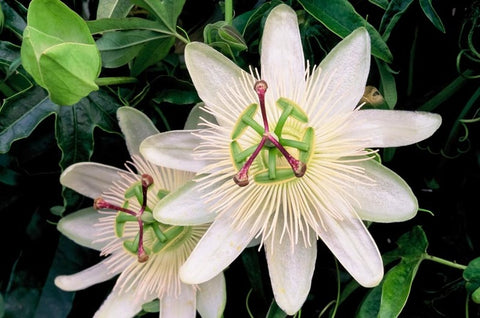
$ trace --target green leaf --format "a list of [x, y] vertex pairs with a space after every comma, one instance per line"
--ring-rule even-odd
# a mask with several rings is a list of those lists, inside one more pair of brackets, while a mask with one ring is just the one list
[[133, 6], [130, 0], [99, 0], [97, 10], [97, 16], [96, 14], [97, 19], [108, 18], [122, 18], [126, 16], [130, 11]]
[[392, 0], [389, 4], [385, 13], [382, 18], [380, 26], [379, 31], [382, 35], [384, 41], [387, 41], [390, 36], [392, 30], [397, 23], [400, 18], [405, 12], [413, 1], [414, 0]]
[[24, 38], [22, 43], [21, 54], [22, 63], [26, 71], [31, 74], [37, 83], [48, 91], [51, 100], [60, 105], [72, 105], [98, 88], [95, 81], [100, 72], [101, 66], [100, 56], [89, 30], [84, 20], [59, 0], [33, 0], [30, 4], [27, 18], [28, 24], [24, 31]]
[[146, 69], [150, 66], [164, 59], [169, 52], [175, 41], [175, 37], [165, 37], [154, 40], [143, 46], [141, 50], [138, 53], [133, 63], [131, 71], [132, 76], [137, 76]]
[[155, 18], [164, 23], [167, 28], [174, 34], [176, 33], [176, 25], [178, 17], [182, 11], [183, 7], [185, 3], [185, 0], [164, 0], [160, 1], [156, 0], [132, 0], [133, 3], [145, 9], [155, 16]]
[[463, 277], [466, 281], [466, 285], [465, 286], [469, 294], [474, 293], [479, 287], [480, 289], [480, 257], [478, 257], [469, 262], [469, 263], [463, 273]]
[[115, 68], [124, 65], [132, 60], [137, 56], [144, 46], [153, 41], [163, 40], [170, 37], [164, 34], [148, 30], [131, 30], [127, 31], [109, 32], [104, 34], [97, 42], [97, 46], [101, 53], [102, 57], [103, 66], [107, 68]]
[[[378, 316], [383, 318], [398, 317], [406, 303], [410, 293], [411, 287], [419, 266], [425, 256], [428, 243], [425, 233], [420, 226], [415, 226], [411, 231], [401, 236], [397, 242], [398, 248], [395, 250], [383, 255], [384, 263], [389, 263], [394, 259], [401, 258], [400, 262], [389, 270], [386, 274], [381, 284], [373, 289], [371, 291], [361, 306], [360, 311], [366, 315], [361, 317], [372, 317], [370, 314], [378, 307]], [[381, 292], [380, 303], [378, 303], [378, 293], [381, 288]]]
[[388, 0], [369, 0], [369, 2], [383, 9], [383, 10], [387, 10], [386, 9], [388, 5]]
[[356, 12], [353, 6], [346, 0], [299, 0], [305, 10], [323, 24], [334, 33], [343, 38], [359, 27], [365, 27], [370, 35], [372, 48], [372, 54], [388, 63], [392, 62], [393, 57], [387, 45], [375, 28]]
[[153, 99], [155, 103], [159, 104], [163, 102], [180, 105], [186, 105], [195, 103], [200, 100], [194, 86], [191, 82], [181, 80], [177, 78], [170, 76], [158, 76], [153, 84], [159, 87], [162, 87], [162, 90], [156, 92]]
[[397, 91], [396, 86], [395, 79], [390, 69], [387, 64], [383, 61], [375, 58], [376, 64], [378, 68], [380, 76], [380, 90], [390, 110], [394, 108], [397, 102]]
[[46, 92], [41, 88], [36, 86], [28, 90], [22, 92], [6, 99], [0, 110], [0, 153], [4, 153], [8, 152], [13, 142], [20, 139], [28, 137], [32, 132], [44, 119], [58, 111], [58, 106], [48, 99]]
[[10, 30], [19, 38], [21, 38], [23, 32], [27, 24], [23, 17], [12, 8], [10, 7], [8, 3], [2, 1], [2, 10], [5, 16], [4, 27]]
[[446, 32], [445, 28], [440, 18], [437, 13], [434, 9], [432, 4], [432, 0], [419, 0], [419, 3], [424, 13], [427, 17], [437, 29], [444, 33]]
[[122, 18], [100, 19], [91, 21], [87, 21], [87, 25], [89, 29], [92, 34], [96, 34], [111, 31], [141, 30], [148, 30], [165, 33], [171, 36], [171, 33], [164, 25], [152, 20], [135, 17], [130, 18]]
[[116, 111], [120, 105], [104, 91], [100, 90], [92, 93], [86, 98], [71, 107], [64, 107], [60, 108], [57, 116], [55, 127], [56, 137], [58, 145], [62, 152], [60, 167], [63, 169], [74, 163], [84, 161], [89, 161], [93, 151], [94, 141], [93, 134], [96, 127], [108, 132], [114, 132], [119, 130], [116, 117]]

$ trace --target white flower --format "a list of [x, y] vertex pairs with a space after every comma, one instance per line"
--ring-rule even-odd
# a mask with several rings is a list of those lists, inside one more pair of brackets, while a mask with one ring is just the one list
[[[363, 94], [370, 66], [370, 39], [364, 27], [356, 30], [337, 45], [319, 66], [310, 71], [306, 69], [296, 14], [287, 5], [279, 5], [271, 11], [266, 21], [261, 44], [261, 76], [255, 71], [245, 72], [221, 54], [201, 43], [188, 44], [185, 51], [185, 60], [194, 84], [205, 105], [205, 110], [216, 117], [216, 123], [206, 119], [202, 130], [169, 132], [148, 138], [141, 144], [141, 151], [149, 161], [173, 168], [183, 167], [198, 173], [197, 184], [177, 192], [174, 199], [160, 202], [154, 209], [154, 218], [174, 224], [193, 224], [214, 218], [214, 222], [180, 270], [181, 279], [188, 283], [199, 283], [214, 277], [231, 263], [253, 238], [259, 238], [265, 249], [274, 296], [279, 306], [288, 314], [293, 314], [300, 309], [309, 292], [317, 254], [316, 241], [320, 237], [348, 272], [362, 285], [368, 287], [377, 285], [383, 277], [383, 264], [378, 248], [362, 221], [393, 222], [408, 220], [416, 214], [418, 207], [416, 198], [407, 184], [395, 173], [374, 160], [375, 152], [369, 149], [380, 147], [395, 147], [415, 143], [432, 135], [442, 122], [440, 116], [430, 113], [384, 110], [362, 110], [356, 106]], [[183, 199], [200, 194], [204, 199], [186, 203]], [[210, 210], [207, 214], [198, 213], [192, 206], [203, 209], [206, 204]], [[168, 215], [170, 209], [184, 211], [174, 216]]]
[[[119, 275], [112, 291], [101, 307], [96, 313], [95, 317], [132, 317], [141, 310], [143, 304], [156, 299], [160, 300], [160, 317], [196, 317], [196, 310], [204, 317], [221, 317], [225, 305], [226, 295], [224, 276], [220, 273], [211, 279], [198, 285], [182, 283], [179, 278], [179, 269], [208, 227], [208, 223], [194, 226], [173, 226], [153, 220], [151, 208], [170, 192], [191, 182], [194, 173], [154, 166], [143, 159], [139, 152], [139, 144], [145, 138], [159, 132], [143, 113], [130, 107], [121, 107], [118, 111], [119, 124], [125, 136], [128, 149], [132, 157], [132, 162], [126, 163], [127, 171], [100, 164], [88, 162], [75, 164], [67, 168], [60, 179], [63, 185], [95, 200], [95, 206], [99, 211], [89, 208], [71, 214], [61, 219], [57, 227], [62, 233], [79, 244], [99, 250], [106, 258], [99, 263], [76, 274], [56, 277], [55, 284], [63, 290], [71, 291], [83, 289]], [[171, 209], [170, 214], [176, 214]]]

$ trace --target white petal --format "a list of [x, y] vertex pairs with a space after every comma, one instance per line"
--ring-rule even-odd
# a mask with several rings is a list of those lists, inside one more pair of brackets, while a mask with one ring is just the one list
[[253, 222], [246, 223], [241, 230], [233, 227], [232, 220], [227, 213], [216, 219], [198, 243], [187, 260], [180, 269], [180, 279], [186, 283], [193, 284], [197, 284], [205, 282], [211, 279], [220, 273], [236, 259], [251, 240], [256, 233], [251, 233]]
[[117, 110], [117, 117], [119, 121], [119, 125], [125, 137], [127, 147], [131, 155], [136, 155], [140, 154], [139, 149], [140, 143], [146, 138], [160, 132], [158, 130], [149, 118], [142, 112], [132, 107], [125, 106], [121, 107]]
[[[320, 108], [313, 111], [313, 115], [325, 108], [330, 108], [337, 112], [344, 112], [353, 110], [363, 95], [370, 67], [370, 39], [367, 31], [363, 27], [354, 31], [337, 45], [326, 57], [320, 64], [312, 76], [311, 80], [317, 83], [310, 90], [312, 101], [316, 99], [316, 94], [321, 94], [320, 102], [315, 105]], [[321, 77], [317, 80], [317, 76]]]
[[77, 192], [93, 199], [100, 197], [102, 193], [110, 188], [113, 182], [122, 179], [119, 174], [122, 170], [111, 166], [90, 162], [81, 162], [70, 166], [60, 175], [60, 182], [62, 185], [72, 189]]
[[215, 117], [211, 114], [205, 111], [204, 106], [205, 108], [205, 103], [201, 102], [195, 105], [190, 112], [187, 118], [184, 128], [184, 130], [194, 130], [202, 128], [201, 124], [205, 122], [206, 121], [210, 123], [218, 124]]
[[219, 318], [223, 316], [223, 312], [225, 308], [226, 300], [226, 286], [224, 274], [221, 273], [208, 281], [199, 285], [198, 284], [197, 299], [197, 310], [200, 314], [202, 318]]
[[160, 318], [196, 318], [196, 294], [193, 286], [184, 284], [181, 284], [181, 294], [177, 296], [173, 295], [166, 295], [160, 299]]
[[349, 128], [348, 132], [353, 137], [362, 138], [368, 140], [366, 147], [394, 147], [408, 145], [425, 139], [429, 137], [440, 127], [442, 120], [440, 115], [426, 112], [403, 111], [397, 110], [377, 110], [369, 109], [357, 111], [352, 125]]
[[195, 87], [201, 99], [215, 115], [218, 122], [221, 126], [229, 126], [234, 124], [239, 114], [243, 111], [245, 107], [257, 101], [253, 86], [248, 88], [246, 93], [249, 97], [248, 101], [243, 102], [235, 99], [229, 100], [226, 104], [226, 95], [231, 95], [230, 90], [239, 87], [243, 78], [247, 78], [254, 83], [253, 77], [247, 73], [226, 57], [214, 49], [205, 44], [197, 42], [191, 42], [185, 46], [185, 62]]
[[203, 193], [209, 190], [200, 190], [201, 184], [192, 180], [187, 182], [179, 188], [162, 199], [157, 204], [154, 208], [153, 213], [154, 218], [163, 223], [174, 225], [198, 225], [212, 222], [215, 217], [215, 213], [210, 212], [208, 208], [202, 199]]
[[342, 220], [337, 220], [325, 214], [323, 225], [319, 225], [318, 233], [323, 242], [325, 243], [343, 266], [352, 276], [358, 283], [365, 287], [373, 287], [379, 284], [383, 276], [383, 266], [382, 259], [377, 247], [370, 234], [361, 220], [355, 216], [347, 216]]
[[94, 224], [97, 224], [101, 216], [94, 208], [86, 208], [70, 214], [62, 218], [57, 225], [57, 229], [64, 235], [76, 243], [80, 245], [100, 251], [107, 243], [105, 242], [95, 242], [95, 238], [99, 237], [100, 229]]
[[148, 160], [156, 165], [179, 170], [197, 172], [207, 164], [202, 161], [194, 159], [193, 156], [193, 151], [200, 143], [202, 139], [191, 132], [197, 132], [194, 130], [183, 130], [179, 131], [170, 131], [150, 136], [141, 143], [140, 150], [141, 154]]
[[305, 88], [305, 62], [296, 13], [287, 5], [282, 4], [277, 6], [271, 11], [266, 20], [263, 32], [261, 46], [261, 76], [267, 83], [269, 87], [268, 90], [273, 94], [275, 99], [281, 96], [296, 100], [299, 93], [303, 93]]
[[66, 291], [75, 291], [84, 289], [96, 284], [106, 281], [112, 278], [117, 275], [121, 271], [114, 272], [110, 272], [106, 263], [104, 259], [103, 261], [93, 266], [79, 272], [75, 274], [69, 275], [65, 275], [57, 276], [54, 281], [55, 285], [59, 288]]
[[411, 189], [405, 181], [395, 173], [384, 166], [373, 160], [355, 163], [354, 165], [364, 168], [367, 176], [376, 181], [372, 187], [368, 186], [358, 186], [351, 189], [350, 192], [357, 201], [353, 203], [359, 216], [364, 220], [379, 222], [399, 222], [411, 219], [416, 215], [418, 208], [418, 203], [416, 198]]
[[[274, 237], [269, 237], [265, 243], [265, 248], [270, 278], [275, 299], [279, 307], [289, 315], [293, 315], [301, 308], [309, 293], [317, 256], [316, 239], [314, 231], [310, 232], [310, 238], [311, 246], [306, 247], [302, 242], [292, 247], [288, 234], [281, 238], [281, 231], [276, 231]], [[277, 228], [283, 228], [283, 224], [277, 224]]]
[[107, 298], [102, 305], [99, 310], [95, 313], [94, 318], [109, 318], [113, 317], [118, 318], [130, 318], [135, 316], [142, 308], [142, 304], [147, 303], [151, 301], [157, 297], [155, 295], [151, 295], [146, 299], [136, 296], [133, 292], [125, 293], [119, 293], [114, 289]]

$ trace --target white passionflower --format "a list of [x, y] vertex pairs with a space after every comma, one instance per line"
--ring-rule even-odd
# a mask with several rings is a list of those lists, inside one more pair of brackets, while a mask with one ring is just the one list
[[225, 305], [226, 293], [223, 273], [216, 274], [212, 279], [200, 284], [186, 284], [179, 280], [179, 269], [207, 229], [207, 223], [194, 226], [174, 226], [156, 221], [152, 216], [152, 208], [170, 192], [191, 181], [194, 173], [154, 166], [139, 154], [139, 145], [144, 138], [159, 133], [153, 124], [143, 113], [130, 107], [121, 107], [116, 114], [133, 161], [126, 163], [126, 170], [91, 162], [83, 162], [69, 166], [61, 176], [60, 180], [63, 185], [95, 200], [94, 207], [75, 212], [61, 219], [57, 228], [65, 235], [81, 245], [100, 250], [105, 259], [92, 267], [75, 274], [55, 277], [55, 285], [64, 290], [71, 291], [83, 289], [119, 275], [112, 291], [94, 317], [132, 317], [140, 311], [143, 304], [156, 299], [160, 300], [160, 317], [184, 318], [195, 318], [197, 309], [202, 317], [221, 317]]
[[[370, 38], [365, 28], [358, 29], [339, 43], [317, 67], [310, 71], [305, 64], [296, 13], [286, 5], [279, 5], [270, 12], [265, 24], [261, 46], [261, 72], [245, 72], [224, 56], [203, 43], [188, 43], [185, 52], [185, 61], [194, 84], [207, 110], [217, 121], [205, 120], [203, 130], [169, 132], [148, 138], [141, 144], [141, 152], [152, 162], [174, 168], [182, 167], [198, 173], [197, 184], [185, 187], [157, 205], [154, 210], [155, 219], [174, 224], [195, 224], [214, 217], [214, 222], [180, 270], [181, 279], [188, 283], [201, 283], [217, 275], [236, 258], [253, 238], [259, 238], [265, 249], [274, 296], [279, 306], [290, 315], [300, 309], [309, 292], [317, 254], [316, 241], [320, 237], [348, 272], [362, 285], [368, 287], [377, 285], [383, 277], [383, 263], [377, 247], [362, 220], [378, 222], [397, 222], [412, 218], [418, 210], [417, 200], [408, 185], [395, 173], [374, 160], [375, 152], [368, 149], [380, 147], [395, 147], [415, 143], [432, 135], [442, 122], [440, 116], [430, 113], [384, 110], [363, 110], [356, 106], [363, 94], [370, 66]], [[199, 214], [191, 206], [209, 206], [209, 213]], [[204, 200], [187, 200], [201, 193]], [[167, 214], [172, 209], [183, 211], [174, 216]]]

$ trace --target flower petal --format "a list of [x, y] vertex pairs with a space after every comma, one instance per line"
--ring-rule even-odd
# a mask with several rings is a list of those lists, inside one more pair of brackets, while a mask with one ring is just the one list
[[[319, 65], [309, 80], [313, 82], [309, 89], [309, 100], [305, 105], [312, 105], [318, 107], [312, 111], [312, 115], [327, 108], [337, 112], [347, 112], [353, 110], [363, 95], [370, 67], [370, 39], [368, 33], [365, 28], [359, 28], [353, 32], [339, 43], [334, 48]], [[313, 102], [316, 100], [320, 102]]]
[[361, 186], [353, 187], [349, 191], [357, 201], [353, 203], [359, 216], [364, 220], [379, 222], [399, 222], [408, 220], [412, 218], [416, 215], [418, 208], [418, 202], [410, 187], [402, 178], [392, 171], [374, 160], [354, 163], [355, 165], [364, 168], [367, 177], [375, 180], [375, 184], [371, 187], [367, 186]]
[[184, 130], [194, 130], [202, 128], [201, 124], [205, 122], [206, 121], [210, 123], [218, 124], [215, 117], [210, 113], [204, 110], [205, 104], [201, 102], [195, 105], [190, 112], [185, 123]]
[[133, 292], [128, 292], [120, 293], [114, 289], [110, 294], [96, 313], [95, 312], [94, 318], [108, 318], [112, 317], [119, 318], [130, 318], [135, 316], [142, 308], [142, 304], [147, 303], [151, 301], [156, 298], [156, 295], [150, 295], [146, 299], [141, 297], [136, 296]]
[[181, 292], [179, 296], [173, 295], [167, 295], [163, 296], [160, 300], [160, 317], [165, 318], [189, 318], [196, 317], [196, 294], [193, 286], [184, 284], [181, 284]]
[[[293, 315], [301, 308], [309, 293], [314, 270], [317, 253], [315, 232], [311, 230], [310, 237], [311, 246], [305, 246], [303, 243], [292, 245], [288, 235], [282, 236], [281, 231], [276, 231], [274, 235], [270, 236], [265, 243], [265, 248], [270, 278], [275, 299], [279, 307], [283, 309], [288, 315]], [[277, 224], [277, 228], [283, 228], [283, 224]]]
[[155, 164], [164, 167], [187, 171], [197, 172], [207, 164], [202, 161], [194, 159], [193, 156], [193, 150], [201, 143], [201, 138], [192, 133], [196, 130], [183, 130], [179, 131], [170, 131], [154, 135], [147, 138], [140, 144], [140, 152], [146, 159]]
[[62, 185], [72, 189], [77, 192], [85, 196], [95, 199], [101, 196], [103, 192], [109, 189], [112, 185], [112, 183], [122, 179], [119, 174], [122, 170], [114, 167], [92, 162], [80, 162], [70, 166], [60, 175], [60, 182]]
[[235, 228], [232, 224], [232, 218], [226, 213], [216, 219], [198, 243], [187, 260], [181, 267], [179, 272], [181, 280], [190, 284], [197, 284], [205, 282], [216, 276], [234, 261], [256, 234], [250, 231], [253, 227], [253, 219], [250, 223], [246, 223], [241, 229]]
[[136, 109], [131, 107], [126, 106], [124, 107], [120, 107], [117, 111], [117, 117], [119, 121], [119, 125], [125, 137], [127, 147], [129, 151], [130, 155], [139, 155], [140, 153], [139, 148], [141, 143], [144, 139], [148, 137], [159, 133], [158, 129], [155, 126], [149, 118], [142, 112]]
[[425, 139], [429, 137], [440, 127], [442, 120], [440, 115], [432, 113], [424, 112], [393, 110], [377, 110], [369, 109], [355, 112], [354, 124], [350, 126], [347, 133], [352, 135], [352, 137], [365, 139], [369, 142], [365, 147], [394, 147], [408, 145]]
[[101, 216], [94, 208], [86, 208], [70, 214], [62, 218], [57, 225], [57, 229], [64, 235], [76, 243], [80, 245], [100, 251], [107, 243], [105, 242], [95, 242], [95, 238], [99, 237], [100, 229], [94, 224], [97, 224]]
[[[254, 81], [253, 76], [247, 73], [226, 57], [214, 49], [205, 44], [197, 42], [191, 42], [185, 46], [185, 62], [195, 87], [201, 99], [214, 114], [219, 125], [228, 127], [232, 126], [246, 106], [257, 102], [257, 98], [253, 89], [253, 85]], [[242, 95], [237, 98], [232, 98], [232, 91], [241, 90], [243, 79], [248, 79], [252, 84]]]
[[222, 317], [225, 308], [226, 300], [226, 286], [224, 274], [220, 272], [220, 274], [211, 279], [206, 282], [199, 285], [199, 289], [197, 292], [197, 310], [203, 318], [218, 318]]
[[272, 9], [266, 20], [263, 32], [261, 46], [261, 76], [267, 83], [269, 87], [269, 91], [273, 93], [275, 100], [281, 96], [292, 99], [297, 100], [299, 93], [303, 93], [305, 88], [305, 62], [298, 24], [296, 12], [285, 4], [281, 4]]
[[93, 266], [74, 274], [70, 275], [65, 275], [57, 276], [54, 281], [55, 285], [59, 288], [66, 291], [75, 291], [84, 289], [96, 284], [106, 281], [112, 278], [121, 272], [121, 269], [116, 272], [111, 272], [108, 267], [105, 260]]
[[212, 222], [216, 214], [210, 211], [203, 201], [202, 198], [203, 194], [202, 193], [209, 190], [201, 190], [201, 184], [192, 180], [187, 182], [175, 191], [171, 193], [158, 202], [153, 211], [154, 218], [163, 223], [174, 225], [198, 225]]
[[323, 219], [323, 224], [318, 227], [317, 232], [322, 240], [332, 252], [343, 266], [352, 276], [358, 283], [365, 287], [373, 287], [379, 284], [383, 276], [383, 265], [381, 256], [375, 243], [362, 221], [355, 215], [344, 217], [342, 221], [326, 215]]

